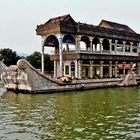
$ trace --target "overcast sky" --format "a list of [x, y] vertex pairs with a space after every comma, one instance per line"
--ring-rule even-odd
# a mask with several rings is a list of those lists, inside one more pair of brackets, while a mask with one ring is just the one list
[[67, 14], [69, 14], [73, 17], [75, 21], [79, 21], [85, 23], [96, 25], [103, 19], [124, 24], [128, 25], [130, 27], [138, 33], [140, 33], [140, 0], [84, 0], [0, 0], [0, 48], [10, 48], [15, 51], [22, 53], [26, 53], [30, 54], [36, 51], [41, 51], [40, 43], [41, 45], [41, 40], [40, 36], [37, 36], [35, 30], [37, 24], [41, 24], [45, 22], [50, 18]]

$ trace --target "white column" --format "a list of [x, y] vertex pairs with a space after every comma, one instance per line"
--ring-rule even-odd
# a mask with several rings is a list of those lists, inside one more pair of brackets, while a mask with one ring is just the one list
[[79, 71], [78, 70], [78, 63], [76, 59], [75, 62], [75, 77], [78, 78]]
[[78, 54], [80, 51], [80, 42], [81, 38], [80, 35], [77, 35], [76, 38], [76, 42], [75, 49]]
[[115, 47], [114, 45], [115, 49], [115, 54], [117, 51], [117, 42], [119, 41], [115, 40]]
[[115, 78], [118, 76], [117, 71], [117, 66], [118, 62], [116, 60], [115, 63]]
[[90, 77], [92, 80], [93, 76], [93, 62], [95, 61], [90, 61]]
[[82, 60], [80, 60], [78, 61], [79, 73], [79, 77], [77, 78], [82, 79]]
[[44, 72], [44, 46], [45, 48], [44, 44], [46, 37], [47, 36], [42, 36], [41, 39], [41, 70], [43, 74]]
[[100, 78], [103, 78], [103, 62], [105, 61], [100, 61]]
[[109, 77], [112, 78], [112, 61], [109, 61]]
[[99, 39], [100, 43], [100, 51], [103, 51], [103, 45], [102, 42], [103, 44], [103, 39]]
[[126, 48], [125, 43], [127, 42], [123, 41], [123, 53], [125, 53], [125, 46]]
[[60, 36], [58, 40], [59, 40], [59, 62], [60, 64], [59, 69], [60, 67], [59, 72], [59, 76], [63, 76], [63, 64], [62, 51], [62, 46], [63, 48], [62, 43], [62, 37]]
[[125, 66], [126, 62], [123, 62], [123, 76], [125, 76]]
[[68, 63], [69, 67], [69, 76], [72, 77], [71, 70], [71, 62], [73, 61], [69, 61]]
[[54, 60], [54, 77], [57, 77], [57, 62], [58, 61]]
[[93, 46], [92, 41], [93, 43], [93, 37], [90, 37], [90, 51], [93, 51]]
[[112, 40], [109, 40], [109, 41], [110, 53], [112, 50]]
[[41, 61], [41, 68], [43, 74], [44, 72], [44, 46], [42, 46]]
[[134, 52], [132, 51], [133, 49], [133, 44], [134, 43], [130, 42], [130, 53]]

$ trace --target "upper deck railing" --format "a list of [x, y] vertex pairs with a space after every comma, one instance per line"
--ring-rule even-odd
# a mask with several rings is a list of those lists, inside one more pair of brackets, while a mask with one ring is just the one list
[[[69, 50], [71, 51], [63, 51], [63, 54], [73, 54], [78, 53], [82, 53], [86, 54], [84, 53], [89, 54], [102, 54], [106, 55], [104, 54], [109, 55], [120, 55], [123, 56], [121, 55], [126, 56], [139, 56], [138, 51], [137, 53], [135, 52], [128, 52], [114, 51], [107, 50], [97, 51], [83, 50], [78, 51], [78, 52], [74, 50]], [[60, 52], [51, 51], [51, 55], [58, 55], [59, 53]]]

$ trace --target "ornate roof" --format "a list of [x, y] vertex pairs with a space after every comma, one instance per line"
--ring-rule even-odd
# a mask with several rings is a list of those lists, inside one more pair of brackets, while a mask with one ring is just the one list
[[70, 15], [71, 14], [67, 14], [67, 15], [60, 16], [53, 18], [49, 19], [46, 23], [39, 25], [37, 25], [37, 30], [36, 28], [37, 35], [48, 35], [54, 33], [64, 33], [79, 34], [83, 34], [87, 35], [105, 37], [110, 38], [114, 38], [130, 40], [135, 41], [140, 41], [140, 35], [138, 34], [129, 27], [126, 25], [113, 22], [105, 20], [102, 20], [98, 26], [88, 24], [84, 23], [76, 22], [74, 20]]
[[122, 31], [133, 33], [135, 33], [135, 31], [134, 31], [129, 27], [126, 25], [122, 24], [109, 21], [105, 20], [102, 20], [98, 26], [101, 27], [111, 29]]
[[53, 18], [49, 19], [45, 24], [49, 23], [50, 22], [57, 22], [60, 21], [58, 22], [63, 21], [67, 21], [69, 19], [70, 15], [71, 14], [65, 14], [67, 15], [60, 16]]

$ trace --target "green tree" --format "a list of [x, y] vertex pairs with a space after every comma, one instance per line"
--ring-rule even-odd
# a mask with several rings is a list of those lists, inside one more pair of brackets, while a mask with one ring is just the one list
[[17, 51], [12, 51], [12, 49], [8, 48], [2, 48], [4, 49], [0, 49], [0, 59], [3, 60], [4, 60], [4, 62], [7, 66], [14, 65], [15, 65], [20, 58], [21, 57], [17, 55], [16, 52]]
[[[36, 51], [34, 53], [26, 57], [27, 61], [36, 68], [39, 69], [41, 68], [41, 53]], [[45, 71], [53, 71], [53, 63], [54, 62], [50, 61], [50, 56], [48, 54], [44, 54], [44, 60], [45, 64], [44, 65]]]

